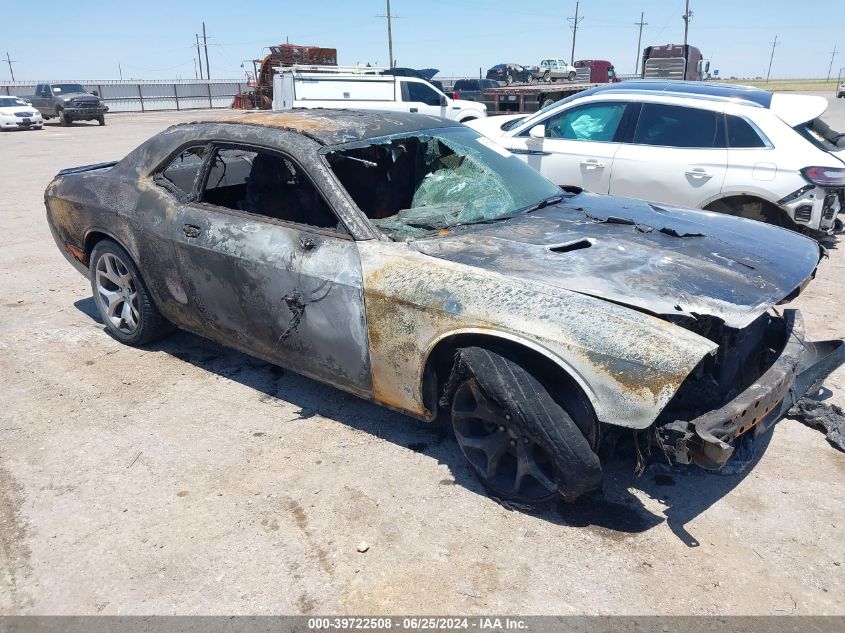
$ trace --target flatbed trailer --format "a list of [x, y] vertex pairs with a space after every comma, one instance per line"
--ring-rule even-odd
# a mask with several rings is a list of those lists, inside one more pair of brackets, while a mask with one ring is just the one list
[[532, 113], [561, 99], [595, 86], [600, 85], [595, 83], [561, 82], [529, 84], [486, 89], [482, 91], [482, 101], [487, 107], [488, 114]]

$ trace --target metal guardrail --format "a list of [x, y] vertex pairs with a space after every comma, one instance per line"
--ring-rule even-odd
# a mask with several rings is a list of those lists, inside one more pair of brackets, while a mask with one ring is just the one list
[[109, 108], [109, 112], [135, 112], [223, 108], [230, 108], [235, 95], [244, 92], [251, 92], [252, 88], [242, 81], [220, 79], [222, 80], [155, 80], [145, 81], [89, 80], [50, 80], [7, 82], [0, 82], [0, 95], [12, 95], [26, 97], [34, 95], [36, 84], [45, 83], [80, 83], [90, 92], [96, 91], [100, 98]]

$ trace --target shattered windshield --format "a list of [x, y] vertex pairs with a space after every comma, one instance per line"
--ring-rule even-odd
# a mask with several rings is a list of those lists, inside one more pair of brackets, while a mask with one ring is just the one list
[[380, 230], [396, 241], [406, 241], [462, 226], [502, 220], [561, 196], [561, 190], [511, 153], [468, 128], [462, 126], [378, 138], [336, 149], [326, 154], [329, 164], [356, 204]]

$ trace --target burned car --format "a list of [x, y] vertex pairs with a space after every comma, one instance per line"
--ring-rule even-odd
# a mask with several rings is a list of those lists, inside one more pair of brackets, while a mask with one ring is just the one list
[[510, 153], [466, 127], [442, 118], [402, 113], [309, 110], [245, 114], [176, 125], [151, 138], [120, 161], [63, 170], [46, 189], [47, 218], [56, 243], [70, 262], [90, 279], [96, 305], [109, 334], [128, 345], [144, 345], [179, 327], [422, 420], [449, 419], [461, 450], [482, 482], [498, 497], [535, 503], [561, 495], [570, 500], [599, 487], [603, 475], [597, 448], [606, 429], [644, 431], [673, 460], [717, 469], [729, 458], [735, 438], [770, 426], [791, 402], [842, 362], [842, 341], [805, 342], [799, 312], [773, 307], [795, 297], [813, 277], [821, 256], [817, 243], [799, 234], [749, 220], [558, 188]]

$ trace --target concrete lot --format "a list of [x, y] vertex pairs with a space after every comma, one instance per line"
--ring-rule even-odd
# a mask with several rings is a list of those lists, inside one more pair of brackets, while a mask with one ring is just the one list
[[[765, 451], [755, 467], [743, 475], [716, 475], [652, 467], [637, 479], [632, 456], [621, 454], [608, 466], [605, 499], [538, 514], [507, 510], [484, 494], [472, 478], [453, 442], [425, 425], [182, 332], [146, 350], [126, 348], [107, 336], [96, 317], [88, 282], [67, 264], [53, 243], [44, 219], [43, 188], [60, 168], [115, 159], [173, 121], [198, 118], [200, 113], [113, 115], [106, 127], [84, 124], [0, 135], [0, 233], [5, 237], [0, 262], [0, 613], [56, 614], [404, 613], [709, 614], [845, 614], [845, 455], [834, 450], [819, 432], [787, 419], [757, 445]], [[797, 304], [803, 310], [810, 338], [845, 335], [841, 293], [845, 255], [837, 248]], [[830, 378], [831, 402], [845, 406], [845, 370]], [[830, 104], [833, 122], [845, 130], [845, 101]], [[370, 545], [366, 554], [356, 551], [361, 540]]]

